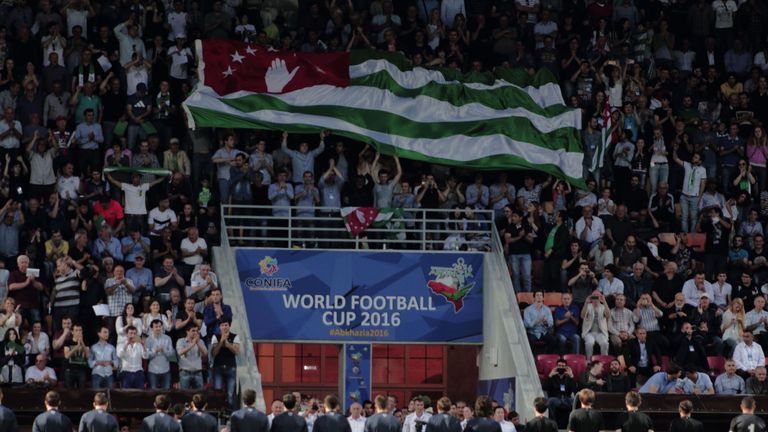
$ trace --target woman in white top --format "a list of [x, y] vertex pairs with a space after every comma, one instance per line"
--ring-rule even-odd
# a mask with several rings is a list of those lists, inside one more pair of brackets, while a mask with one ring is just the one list
[[40, 322], [35, 322], [32, 326], [32, 331], [25, 336], [24, 345], [28, 358], [33, 359], [39, 354], [43, 354], [48, 358], [50, 350], [50, 340], [48, 336], [45, 332], [42, 332], [42, 326]]
[[161, 313], [161, 309], [159, 300], [153, 299], [150, 304], [150, 312], [143, 314], [143, 328], [147, 334], [150, 330], [152, 321], [157, 320], [162, 321], [163, 325], [163, 329], [164, 333], [169, 332], [171, 328], [170, 319], [171, 312], [167, 311], [165, 315]]
[[133, 304], [129, 303], [125, 305], [122, 315], [118, 317], [115, 324], [117, 336], [117, 346], [121, 346], [127, 343], [127, 328], [130, 326], [134, 326], [137, 330], [137, 334], [141, 334], [143, 330], [143, 325], [142, 320], [138, 317], [134, 316], [135, 310]]
[[128, 97], [136, 93], [136, 88], [139, 83], [143, 83], [149, 87], [149, 73], [152, 67], [152, 63], [145, 59], [140, 54], [134, 53], [131, 61], [124, 65], [124, 69], [126, 74], [126, 90]]
[[732, 353], [733, 349], [742, 341], [742, 333], [746, 326], [746, 319], [744, 309], [744, 304], [742, 298], [736, 298], [732, 300], [729, 308], [725, 312], [722, 317], [721, 332], [722, 330], [722, 340], [729, 347], [728, 352]]
[[15, 329], [18, 335], [19, 331], [19, 327], [22, 322], [22, 318], [19, 312], [14, 299], [9, 297], [3, 302], [3, 311], [0, 315], [0, 334], [4, 335], [7, 330], [11, 328]]
[[651, 149], [652, 156], [650, 162], [649, 174], [651, 193], [655, 193], [657, 190], [657, 185], [668, 181], [669, 168], [668, 161], [668, 153], [662, 132], [661, 127], [655, 127], [653, 131], [653, 143]]
[[430, 14], [430, 21], [427, 25], [428, 45], [435, 51], [440, 44], [441, 38], [445, 38], [445, 28], [440, 18], [440, 11], [437, 9], [433, 9]]

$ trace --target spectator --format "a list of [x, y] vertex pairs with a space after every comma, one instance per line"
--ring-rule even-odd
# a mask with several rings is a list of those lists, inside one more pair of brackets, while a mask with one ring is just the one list
[[732, 359], [725, 360], [725, 372], [718, 376], [717, 377], [714, 385], [716, 394], [721, 395], [732, 395], [745, 394], [745, 383], [743, 378], [736, 374], [737, 369], [736, 364]]
[[204, 343], [200, 338], [199, 327], [194, 323], [185, 326], [186, 333], [186, 337], [179, 339], [176, 343], [176, 352], [178, 353], [179, 371], [179, 387], [182, 389], [199, 389], [203, 387], [202, 363], [202, 357], [208, 355], [208, 351]]
[[170, 337], [164, 334], [164, 326], [163, 322], [157, 319], [153, 319], [150, 324], [151, 332], [144, 343], [145, 355], [149, 361], [147, 375], [150, 387], [153, 389], [171, 389], [171, 375], [169, 359], [176, 357], [176, 352], [173, 347]]
[[635, 337], [627, 342], [619, 359], [628, 372], [630, 379], [633, 384], [642, 384], [654, 374], [660, 371], [662, 362], [661, 353], [658, 346], [653, 339], [648, 340], [648, 334], [645, 328], [639, 327], [635, 331]]
[[[551, 347], [555, 341], [552, 332], [554, 325], [552, 314], [549, 308], [543, 304], [543, 300], [544, 296], [542, 291], [536, 291], [534, 294], [534, 303], [524, 309], [524, 322], [529, 342], [532, 347], [536, 341], [542, 341], [545, 347]], [[582, 320], [584, 315], [582, 311]]]
[[745, 329], [742, 335], [742, 341], [734, 348], [733, 355], [733, 359], [736, 365], [738, 374], [743, 378], [747, 378], [755, 374], [756, 368], [765, 364], [765, 357], [761, 346], [753, 342], [753, 336], [751, 330]]
[[[234, 398], [236, 375], [237, 361], [236, 357], [240, 351], [240, 339], [238, 335], [230, 332], [231, 318], [222, 318], [217, 320], [218, 326], [218, 334], [214, 334], [211, 341], [213, 363], [212, 363], [214, 387], [218, 390], [222, 390], [226, 392], [229, 404], [232, 408], [235, 404]], [[285, 408], [289, 408], [287, 402]]]
[[627, 393], [631, 388], [630, 379], [626, 373], [622, 371], [620, 363], [616, 358], [609, 363], [609, 372], [604, 378], [606, 382], [606, 387], [608, 392], [619, 393]]
[[178, 270], [174, 264], [174, 259], [171, 257], [165, 257], [162, 261], [162, 266], [159, 271], [155, 272], [154, 284], [156, 293], [161, 304], [169, 303], [170, 295], [170, 291], [175, 288], [181, 292], [185, 286], [184, 278], [180, 275]]
[[206, 305], [203, 313], [205, 326], [211, 330], [211, 335], [219, 336], [220, 323], [228, 320], [232, 321], [232, 310], [230, 306], [223, 303], [221, 288], [215, 288], [210, 290], [210, 302]]
[[685, 369], [686, 373], [684, 389], [690, 388], [690, 394], [715, 394], [715, 390], [709, 376], [705, 373], [700, 373], [697, 369], [697, 365], [687, 365]]
[[768, 323], [768, 311], [764, 310], [766, 302], [765, 298], [762, 295], [754, 299], [754, 308], [746, 314], [746, 320], [745, 325], [747, 330], [751, 332], [757, 342], [762, 346], [764, 351], [765, 351], [768, 346], [768, 332], [765, 324]]
[[600, 346], [600, 351], [603, 355], [607, 355], [609, 346], [608, 329], [608, 321], [610, 317], [610, 309], [607, 304], [604, 296], [599, 293], [593, 293], [584, 306], [581, 313], [582, 325], [582, 336], [585, 346], [585, 353], [587, 357], [591, 359], [595, 345]]
[[163, 182], [164, 178], [160, 177], [151, 182], [142, 183], [142, 175], [134, 171], [131, 175], [131, 183], [124, 183], [116, 180], [111, 173], [107, 175], [108, 180], [118, 189], [124, 191], [125, 195], [125, 214], [126, 222], [129, 226], [136, 225], [143, 227], [145, 222], [145, 215], [147, 215], [146, 200], [146, 193], [154, 186]]
[[89, 349], [84, 340], [83, 333], [83, 326], [75, 323], [72, 327], [72, 339], [64, 343], [64, 380], [67, 388], [73, 388], [84, 389], [88, 373], [88, 359], [90, 355]]
[[117, 348], [117, 355], [121, 362], [120, 375], [121, 373], [121, 387], [128, 389], [133, 388], [140, 389], [144, 389], [144, 371], [142, 361], [145, 357], [146, 353], [136, 327], [129, 325], [126, 331], [126, 342], [122, 345], [119, 344]]
[[721, 326], [722, 338], [728, 352], [732, 355], [734, 349], [742, 340], [742, 336], [746, 326], [746, 319], [743, 302], [740, 298], [733, 299], [728, 308], [723, 314], [721, 318]]
[[202, 263], [196, 271], [192, 274], [189, 293], [188, 291], [188, 296], [198, 301], [202, 301], [212, 289], [219, 287], [218, 276], [210, 270], [210, 265], [206, 263]]
[[624, 345], [628, 341], [634, 337], [635, 325], [633, 314], [631, 310], [625, 307], [626, 299], [622, 293], [615, 296], [615, 307], [610, 310], [610, 316], [608, 322], [609, 341], [614, 352], [621, 352]]
[[47, 387], [52, 387], [56, 385], [57, 381], [56, 372], [52, 368], [47, 366], [47, 358], [39, 353], [35, 360], [35, 364], [29, 367], [26, 371], [25, 375], [27, 384], [30, 384]]
[[707, 371], [709, 368], [707, 360], [706, 350], [700, 340], [693, 338], [693, 326], [688, 322], [684, 322], [681, 327], [682, 337], [678, 339], [679, 345], [675, 359], [678, 364], [693, 365], [700, 371]]
[[[579, 354], [581, 351], [581, 338], [578, 332], [578, 328], [580, 321], [579, 307], [573, 304], [573, 295], [567, 292], [562, 294], [562, 305], [555, 308], [553, 315], [555, 330], [554, 335], [558, 343], [558, 353], [562, 355], [568, 352]], [[566, 352], [566, 344], [569, 341], [571, 345], [571, 350]]]
[[755, 372], [753, 376], [749, 377], [746, 381], [746, 394], [753, 395], [764, 395], [768, 394], [768, 381], [766, 381], [766, 367], [761, 365], [755, 368]]
[[110, 329], [106, 326], [101, 326], [98, 333], [99, 341], [90, 348], [88, 360], [88, 364], [92, 371], [91, 376], [92, 388], [97, 389], [111, 389], [114, 383], [113, 370], [118, 368], [119, 363], [115, 347], [108, 342], [110, 334]]
[[164, 315], [161, 310], [161, 303], [156, 299], [150, 299], [149, 311], [144, 313], [142, 317], [142, 327], [144, 330], [144, 335], [151, 335], [152, 323], [156, 320], [161, 321], [163, 334], [167, 333], [171, 328], [170, 316], [171, 314], [170, 310], [167, 310]]
[[140, 225], [129, 227], [129, 235], [120, 239], [121, 247], [121, 253], [123, 254], [124, 260], [127, 264], [131, 264], [135, 266], [135, 262], [138, 256], [142, 254], [142, 260], [143, 262], [143, 257], [150, 253], [150, 239], [147, 237], [142, 235]]
[[679, 366], [673, 364], [668, 366], [666, 371], [656, 373], [648, 379], [644, 385], [639, 389], [638, 393], [665, 394], [677, 393], [679, 380], [681, 373]]

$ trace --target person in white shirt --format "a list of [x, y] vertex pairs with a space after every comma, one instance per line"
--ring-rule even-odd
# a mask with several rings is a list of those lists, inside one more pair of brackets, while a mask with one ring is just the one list
[[366, 420], [366, 418], [362, 416], [362, 406], [359, 402], [354, 402], [350, 407], [350, 415], [347, 419], [349, 423], [351, 428], [351, 432], [364, 432]]
[[219, 286], [217, 275], [210, 270], [210, 265], [206, 263], [202, 263], [197, 270], [192, 273], [189, 291], [187, 294], [188, 297], [192, 297], [199, 301], [203, 301], [206, 295], [210, 290]]
[[29, 384], [41, 384], [49, 386], [55, 386], [57, 382], [57, 377], [55, 372], [52, 368], [47, 366], [47, 357], [43, 354], [38, 354], [35, 359], [35, 364], [29, 367], [26, 372], [26, 382]]
[[143, 389], [145, 381], [143, 366], [143, 360], [147, 357], [145, 351], [144, 346], [139, 337], [137, 329], [133, 326], [129, 326], [126, 331], [127, 335], [127, 343], [117, 347], [117, 355], [121, 362], [121, 388], [128, 388]]
[[162, 230], [167, 227], [173, 230], [176, 228], [178, 221], [176, 213], [170, 208], [170, 199], [166, 196], [160, 199], [157, 206], [150, 211], [148, 217], [148, 224], [151, 236], [160, 236]]
[[464, 0], [442, 0], [440, 10], [441, 20], [444, 25], [448, 28], [453, 28], [456, 15], [461, 14], [467, 17]]
[[723, 310], [726, 309], [730, 301], [732, 290], [732, 285], [727, 282], [727, 276], [726, 272], [721, 272], [717, 274], [717, 280], [711, 284], [714, 296], [712, 299], [713, 303]]
[[188, 266], [198, 266], [203, 263], [204, 259], [208, 256], [208, 247], [206, 242], [203, 238], [199, 237], [199, 231], [195, 226], [188, 229], [188, 236], [181, 241], [180, 248], [183, 263]]
[[705, 189], [707, 177], [706, 169], [701, 164], [701, 155], [698, 153], [694, 153], [691, 158], [691, 162], [682, 161], [677, 154], [678, 144], [674, 143], [672, 157], [674, 162], [683, 168], [685, 172], [683, 182], [682, 192], [680, 196], [680, 202], [682, 210], [682, 230], [686, 232], [691, 232], [695, 227], [698, 220], [699, 205], [699, 201]]
[[14, 108], [9, 107], [4, 109], [4, 115], [2, 120], [0, 120], [0, 148], [7, 150], [18, 149], [20, 146], [20, 140], [23, 136], [21, 123], [15, 119], [15, 112]]
[[186, 36], [183, 34], [175, 34], [175, 45], [174, 45], [168, 49], [168, 56], [171, 61], [169, 73], [171, 77], [177, 80], [185, 80], [188, 78], [189, 66], [193, 64], [193, 54], [190, 48], [185, 46], [186, 40]]
[[732, 358], [736, 365], [738, 374], [743, 378], [747, 378], [754, 374], [756, 367], [765, 365], [765, 358], [763, 350], [761, 346], [753, 341], [753, 337], [752, 332], [748, 330], [744, 330], [742, 336], [742, 342], [735, 347]]
[[579, 240], [588, 245], [587, 249], [591, 249], [592, 245], [602, 238], [605, 233], [605, 227], [602, 221], [599, 217], [593, 215], [593, 207], [588, 205], [583, 207], [582, 212], [582, 217], [575, 223], [575, 233]]
[[686, 281], [683, 286], [682, 292], [685, 297], [685, 302], [694, 307], [698, 307], [701, 294], [706, 293], [710, 299], [714, 298], [714, 290], [712, 286], [705, 278], [705, 273], [702, 271], [695, 273], [693, 278]]
[[121, 66], [131, 61], [131, 58], [134, 53], [138, 54], [142, 57], [146, 57], [146, 52], [145, 45], [141, 37], [139, 26], [133, 22], [133, 18], [129, 18], [128, 20], [116, 26], [113, 31], [119, 43], [119, 59]]
[[181, 0], [173, 0], [173, 9], [167, 15], [168, 39], [169, 41], [173, 42], [176, 35], [185, 35], [187, 32], [187, 26], [190, 21], [189, 15], [183, 10], [183, 4]]
[[138, 224], [144, 227], [145, 215], [147, 215], [146, 200], [146, 194], [150, 188], [163, 182], [165, 177], [160, 176], [151, 183], [141, 183], [142, 177], [140, 173], [135, 172], [131, 174], [131, 183], [123, 183], [116, 180], [111, 173], [107, 173], [107, 179], [117, 188], [124, 192], [125, 200], [125, 205], [124, 210], [126, 225], [131, 226]]
[[285, 408], [282, 399], [276, 399], [272, 401], [271, 409], [271, 413], [267, 416], [268, 418], [269, 426], [271, 427], [272, 422], [275, 416], [280, 414], [285, 411]]
[[500, 424], [502, 432], [516, 432], [516, 428], [515, 428], [514, 424], [506, 420], [505, 415], [505, 408], [502, 406], [497, 406], [494, 410], [493, 419]]
[[67, 162], [62, 169], [62, 174], [57, 181], [57, 190], [62, 200], [73, 200], [77, 198], [80, 185], [80, 177], [73, 175], [74, 167], [71, 162]]
[[616, 295], [624, 293], [624, 283], [617, 277], [619, 270], [617, 266], [613, 264], [610, 264], [604, 267], [603, 276], [604, 276], [598, 283], [598, 289], [606, 298], [613, 299]]
[[416, 397], [412, 400], [414, 404], [414, 412], [407, 415], [404, 421], [402, 432], [416, 432], [416, 421], [424, 422], [426, 423], [432, 415], [425, 411], [424, 401], [420, 397]]

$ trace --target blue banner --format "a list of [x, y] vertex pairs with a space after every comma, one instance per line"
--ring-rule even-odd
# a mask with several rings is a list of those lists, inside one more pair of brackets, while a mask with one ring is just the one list
[[477, 395], [486, 395], [500, 404], [508, 411], [513, 410], [517, 410], [515, 394], [516, 390], [516, 382], [514, 377], [505, 378], [486, 380], [479, 380]]
[[482, 343], [482, 323], [483, 301], [482, 293], [483, 253], [432, 253], [365, 251], [339, 251], [240, 249], [235, 254], [253, 340], [259, 341], [398, 342], [439, 343]]
[[371, 393], [371, 366], [372, 346], [369, 344], [344, 344], [344, 385], [343, 389], [344, 399], [343, 411], [347, 412], [353, 402], [357, 402], [361, 404], [367, 400], [372, 400]]

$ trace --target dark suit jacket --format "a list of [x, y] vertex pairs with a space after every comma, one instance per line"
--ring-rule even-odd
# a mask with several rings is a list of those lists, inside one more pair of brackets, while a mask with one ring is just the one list
[[313, 425], [313, 432], [351, 432], [351, 427], [346, 417], [343, 416], [337, 413], [330, 413], [318, 418]]
[[389, 413], [377, 413], [366, 420], [364, 431], [367, 432], [400, 432], [402, 428], [398, 419]]
[[[701, 49], [696, 52], [696, 58], [695, 65], [701, 67], [705, 74], [709, 64], [708, 57], [705, 49]], [[721, 50], [717, 49], [714, 52], [714, 65], [719, 72], [724, 71], [724, 54]]]
[[[640, 359], [640, 345], [637, 339], [635, 338], [627, 341], [623, 351], [624, 360], [627, 367], [632, 366], [636, 367]], [[660, 350], [656, 344], [650, 339], [646, 339], [646, 350], [649, 357], [649, 364], [652, 366], [661, 366], [662, 362], [662, 358]]]
[[141, 432], [181, 432], [181, 427], [174, 417], [164, 413], [158, 412], [156, 413], [144, 418], [141, 427]]
[[692, 418], [683, 419], [678, 417], [671, 422], [669, 430], [671, 432], [703, 432], [704, 428], [702, 422]]
[[456, 418], [445, 413], [439, 413], [432, 416], [428, 421], [426, 427], [426, 432], [461, 432], [461, 427], [460, 423]]
[[552, 254], [550, 255], [550, 259], [563, 260], [567, 255], [569, 250], [570, 236], [567, 228], [565, 224], [562, 224], [558, 229], [555, 234], [552, 251]]
[[72, 424], [70, 419], [66, 416], [55, 410], [51, 410], [38, 415], [35, 419], [32, 430], [34, 432], [72, 432]]
[[202, 411], [193, 411], [184, 415], [181, 420], [181, 426], [183, 431], [210, 432], [218, 432], [218, 421], [211, 415]]
[[465, 428], [465, 431], [470, 432], [501, 432], [502, 430], [500, 424], [494, 420], [490, 418], [477, 418], [477, 417], [468, 421]]
[[284, 412], [279, 415], [274, 417], [270, 431], [273, 432], [308, 432], [308, 428], [305, 419], [292, 412]]
[[229, 428], [230, 432], [269, 432], [269, 421], [267, 416], [263, 413], [251, 407], [245, 407], [232, 413], [230, 420], [230, 424]]
[[17, 420], [15, 414], [11, 410], [4, 406], [0, 405], [0, 431], [17, 432], [18, 430], [18, 425]]
[[[683, 366], [690, 364], [695, 365], [700, 372], [707, 372], [709, 368], [706, 351], [702, 343], [694, 338], [690, 340], [684, 338], [679, 341], [680, 344], [678, 348], [677, 353], [674, 359], [677, 364]], [[693, 351], [690, 350], [692, 346]]]
[[81, 419], [78, 430], [78, 432], [119, 432], [119, 426], [117, 421], [114, 416], [106, 412], [96, 410], [92, 410], [84, 414]]

